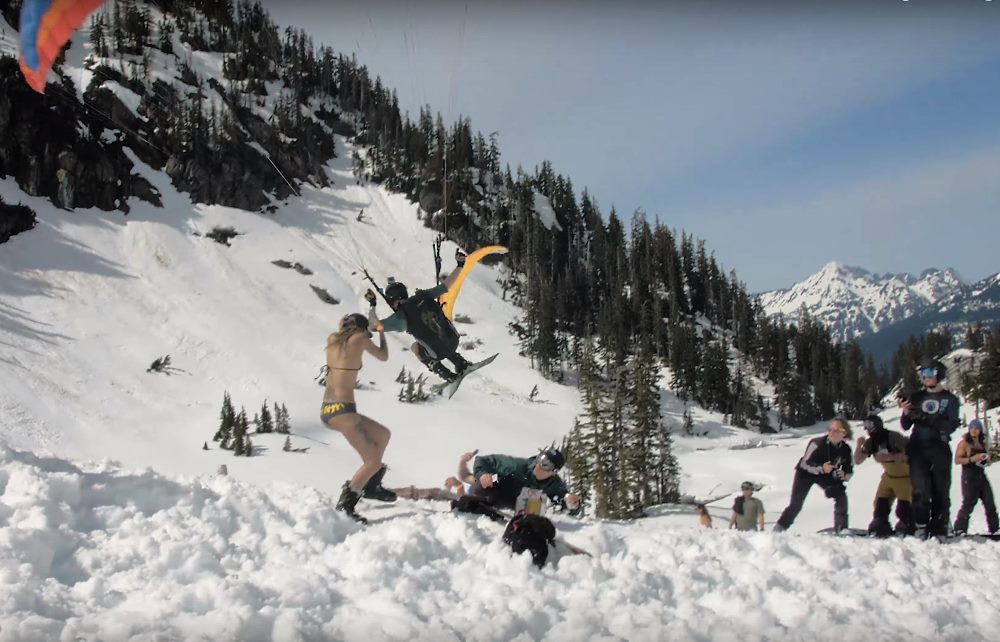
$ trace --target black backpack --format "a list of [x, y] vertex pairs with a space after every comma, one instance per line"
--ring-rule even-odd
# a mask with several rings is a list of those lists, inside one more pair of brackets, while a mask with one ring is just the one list
[[554, 546], [556, 531], [554, 526], [550, 520], [539, 515], [529, 514], [519, 514], [510, 520], [503, 535], [503, 541], [509, 545], [515, 554], [519, 554], [526, 550], [530, 552], [534, 564], [540, 568], [546, 563], [550, 545]]

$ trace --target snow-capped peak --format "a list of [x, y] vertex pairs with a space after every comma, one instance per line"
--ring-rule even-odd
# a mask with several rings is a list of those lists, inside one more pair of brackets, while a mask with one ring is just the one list
[[761, 295], [761, 302], [768, 315], [793, 318], [803, 309], [829, 326], [837, 339], [846, 340], [869, 334], [896, 322], [914, 315], [943, 299], [963, 286], [962, 278], [951, 268], [942, 269], [932, 268], [925, 270], [917, 277], [907, 273], [878, 275], [863, 268], [832, 261], [823, 266], [819, 271], [788, 289], [766, 292]]

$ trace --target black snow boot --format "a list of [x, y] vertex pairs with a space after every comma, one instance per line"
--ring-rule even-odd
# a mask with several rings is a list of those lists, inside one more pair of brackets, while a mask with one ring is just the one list
[[344, 483], [340, 497], [337, 502], [336, 509], [343, 511], [349, 516], [360, 523], [366, 524], [367, 520], [356, 512], [355, 508], [358, 502], [361, 498], [361, 494], [351, 490], [349, 481]]
[[384, 464], [369, 480], [363, 490], [363, 497], [371, 499], [386, 502], [392, 502], [396, 501], [397, 497], [396, 493], [383, 487], [381, 482], [388, 468]]
[[425, 362], [429, 369], [447, 382], [452, 382], [457, 378], [456, 374], [452, 372], [439, 361], [435, 359], [430, 359]]

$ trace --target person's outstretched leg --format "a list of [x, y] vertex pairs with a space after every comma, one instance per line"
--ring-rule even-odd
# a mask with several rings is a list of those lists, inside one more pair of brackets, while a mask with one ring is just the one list
[[869, 533], [873, 534], [880, 537], [885, 537], [891, 534], [892, 530], [889, 520], [892, 504], [892, 498], [884, 496], [875, 498], [874, 505], [873, 518], [868, 528]]
[[801, 510], [810, 489], [814, 481], [810, 476], [797, 470], [794, 478], [789, 505], [786, 507], [777, 521], [775, 528], [776, 531], [782, 531], [786, 530], [790, 527]]
[[361, 429], [369, 440], [375, 445], [375, 453], [380, 465], [378, 469], [367, 481], [363, 490], [363, 497], [382, 501], [391, 502], [397, 499], [396, 494], [382, 485], [382, 481], [388, 468], [382, 462], [385, 451], [392, 434], [386, 427], [366, 416], [361, 415], [362, 419]]
[[989, 533], [993, 534], [1000, 530], [1000, 522], [991, 485], [984, 473], [980, 489], [980, 495], [986, 514], [987, 525]]
[[848, 505], [848, 498], [845, 487], [839, 484], [839, 488], [835, 489], [832, 496], [834, 500], [834, 530], [838, 532], [849, 528]]
[[961, 483], [962, 497], [962, 502], [957, 514], [953, 527], [956, 534], [964, 534], [967, 532], [969, 519], [975, 507], [979, 500], [979, 489], [975, 482], [976, 480], [966, 473], [962, 475]]
[[[330, 428], [340, 432], [361, 457], [362, 463], [350, 480], [345, 483], [337, 505], [337, 510], [342, 510], [358, 521], [364, 520], [355, 512], [355, 508], [363, 493], [367, 482], [381, 469], [381, 455], [386, 447], [369, 436], [363, 428], [365, 417], [356, 413], [349, 413], [330, 418], [327, 424]], [[386, 434], [378, 437], [388, 443], [388, 430], [382, 427]], [[372, 430], [372, 434], [378, 434], [378, 430]]]

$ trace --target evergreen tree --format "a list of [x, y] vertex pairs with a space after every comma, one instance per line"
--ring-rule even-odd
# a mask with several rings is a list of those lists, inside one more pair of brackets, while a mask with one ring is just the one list
[[217, 431], [213, 437], [213, 441], [221, 441], [221, 448], [227, 448], [237, 419], [228, 391], [224, 392], [224, 398], [220, 414], [220, 425]]
[[[588, 337], [581, 342], [581, 356], [579, 368], [579, 389], [585, 414], [575, 420], [574, 427], [566, 441], [567, 445], [566, 455], [568, 472], [567, 481], [586, 505], [605, 494], [605, 472], [602, 467], [600, 442], [605, 431], [604, 402], [604, 383], [595, 360], [593, 341]], [[599, 511], [603, 504], [598, 507]]]
[[279, 407], [275, 401], [274, 408], [274, 418], [275, 432], [282, 434], [290, 434], [290, 426], [288, 412], [286, 406], [283, 404]]
[[247, 436], [249, 428], [249, 423], [245, 409], [241, 407], [233, 432], [232, 443], [232, 447], [235, 456], [244, 456], [246, 453]]
[[266, 400], [265, 400], [260, 411], [260, 417], [259, 422], [257, 425], [257, 433], [270, 433], [274, 432], [274, 422]]
[[632, 362], [631, 375], [631, 399], [630, 434], [626, 448], [627, 474], [625, 479], [629, 493], [628, 513], [635, 516], [641, 515], [643, 508], [656, 504], [676, 500], [679, 477], [676, 461], [672, 452], [672, 439], [668, 428], [661, 419], [660, 410], [659, 367], [654, 355], [648, 345], [641, 344]]
[[752, 422], [757, 426], [758, 413], [757, 400], [746, 378], [742, 367], [737, 366], [732, 381], [731, 401], [730, 410], [732, 426], [746, 427]]
[[685, 403], [682, 415], [683, 425], [683, 429], [686, 435], [690, 436], [694, 436], [694, 425], [693, 418], [687, 403]]
[[711, 409], [723, 412], [729, 411], [731, 382], [728, 361], [728, 348], [724, 339], [720, 341], [711, 341], [706, 344], [700, 370], [700, 388], [696, 397], [702, 404]]
[[765, 403], [763, 396], [759, 394], [757, 394], [756, 418], [755, 423], [761, 433], [772, 433], [776, 431], [771, 427], [769, 410]]
[[985, 402], [985, 407], [989, 408], [1000, 405], [1000, 324], [998, 324], [985, 340], [983, 349], [984, 355], [979, 367], [975, 382], [977, 396]]

